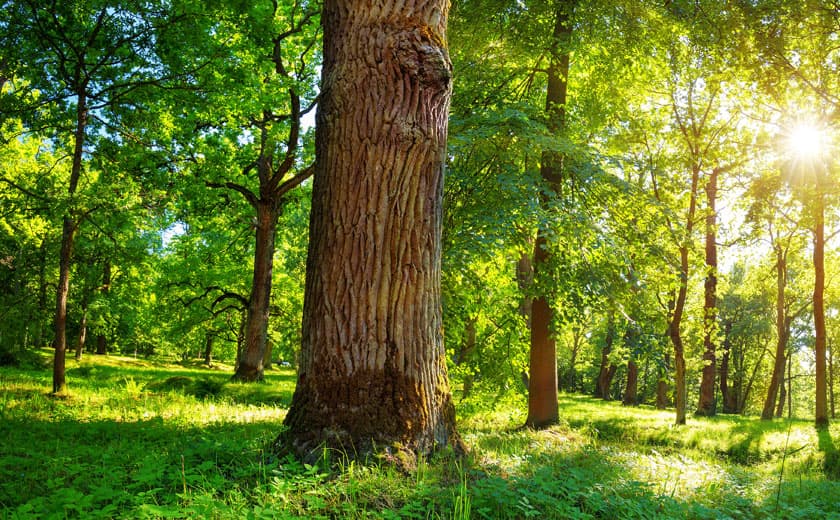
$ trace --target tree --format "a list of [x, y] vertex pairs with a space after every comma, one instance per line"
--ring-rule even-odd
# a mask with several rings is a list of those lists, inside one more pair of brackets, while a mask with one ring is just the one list
[[57, 2], [44, 3], [28, 0], [20, 2], [2, 2], [5, 17], [0, 36], [0, 45], [12, 53], [8, 58], [13, 70], [29, 81], [28, 91], [41, 91], [41, 98], [19, 104], [11, 113], [22, 115], [38, 127], [28, 130], [53, 137], [57, 148], [69, 150], [70, 164], [62, 210], [58, 282], [56, 286], [54, 328], [53, 393], [64, 392], [66, 384], [65, 371], [67, 309], [74, 243], [81, 223], [88, 214], [96, 209], [96, 204], [85, 200], [79, 190], [84, 183], [86, 157], [94, 153], [96, 141], [110, 133], [119, 133], [117, 109], [128, 104], [133, 91], [156, 81], [163, 73], [154, 53], [154, 33], [164, 19], [154, 3], [132, 6], [106, 0], [92, 0], [78, 4]]
[[451, 66], [446, 48], [447, 2], [388, 4], [373, 11], [363, 2], [328, 0], [322, 12], [324, 35], [321, 97], [316, 117], [316, 156], [300, 362], [297, 385], [280, 442], [304, 454], [316, 454], [321, 445], [340, 448], [352, 458], [384, 447], [422, 455], [448, 445], [459, 446], [442, 344], [440, 289], [440, 234], [444, 155], [451, 84]]

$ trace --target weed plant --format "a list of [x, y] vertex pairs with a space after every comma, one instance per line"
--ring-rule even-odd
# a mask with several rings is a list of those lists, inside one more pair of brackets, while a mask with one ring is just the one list
[[68, 362], [69, 394], [61, 399], [48, 395], [50, 372], [43, 368], [2, 367], [0, 375], [0, 518], [416, 518], [420, 519], [525, 518], [585, 519], [590, 518], [840, 518], [837, 428], [817, 433], [809, 420], [760, 422], [755, 418], [735, 416], [690, 419], [687, 427], [673, 427], [673, 413], [645, 407], [630, 408], [570, 394], [561, 398], [561, 424], [543, 431], [524, 430], [524, 397], [513, 395], [500, 399], [476, 394], [459, 405], [459, 429], [472, 452], [462, 460], [445, 451], [419, 463], [410, 475], [386, 463], [361, 464], [327, 452], [319, 464], [308, 465], [269, 449], [279, 431], [294, 387], [294, 374], [287, 370], [271, 370], [262, 384], [230, 383], [230, 370], [212, 370], [108, 356]]

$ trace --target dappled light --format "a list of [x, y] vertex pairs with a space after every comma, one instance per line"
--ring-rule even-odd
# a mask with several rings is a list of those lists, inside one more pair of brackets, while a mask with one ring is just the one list
[[426, 519], [840, 519], [840, 7], [837, 0], [687, 1], [363, 0], [146, 0], [0, 1], [0, 518]]

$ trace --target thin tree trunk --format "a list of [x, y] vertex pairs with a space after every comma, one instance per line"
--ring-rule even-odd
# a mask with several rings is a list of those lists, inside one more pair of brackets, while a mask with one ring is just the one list
[[[537, 232], [535, 244], [533, 265], [538, 293], [532, 304], [529, 392], [528, 411], [525, 425], [534, 428], [542, 428], [555, 424], [559, 421], [556, 343], [551, 328], [553, 313], [549, 299], [547, 268], [551, 257], [547, 237], [551, 232], [541, 227]], [[568, 2], [569, 5], [561, 5], [557, 8], [549, 55], [546, 102], [546, 113], [551, 131], [557, 135], [565, 128], [565, 110], [570, 59], [569, 49], [564, 48], [571, 36], [572, 28], [570, 17], [574, 2]], [[541, 174], [549, 193], [559, 194], [563, 173], [563, 156], [551, 150], [542, 153]], [[550, 195], [542, 193], [542, 205], [547, 208]]]
[[[103, 265], [103, 275], [101, 291], [102, 295], [107, 295], [109, 293], [111, 281], [111, 263], [106, 259]], [[101, 355], [107, 355], [107, 338], [104, 333], [100, 333], [97, 337], [97, 345], [96, 354]]]
[[609, 356], [612, 350], [615, 332], [614, 317], [614, 313], [612, 310], [608, 316], [608, 320], [604, 346], [601, 353], [601, 359], [598, 379], [596, 380], [595, 397], [607, 400], [610, 400], [610, 389], [612, 377], [615, 373], [614, 367], [610, 361]]
[[[59, 264], [59, 281], [57, 286], [54, 325], [55, 334], [54, 343], [53, 380], [52, 391], [56, 394], [65, 392], [66, 386], [65, 364], [66, 360], [66, 338], [67, 304], [70, 281], [70, 272], [75, 234], [77, 226], [71, 207], [62, 219], [62, 233]], [[68, 195], [72, 201], [75, 194], [81, 174], [86, 127], [88, 118], [86, 83], [82, 82], [77, 89], [76, 124], [74, 135], [74, 145], [70, 177], [68, 188]], [[77, 70], [77, 81], [81, 81], [82, 70]]]
[[784, 379], [779, 386], [779, 396], [775, 411], [775, 417], [779, 418], [782, 417], [784, 410], [784, 406], [786, 402], [787, 393]]
[[824, 195], [818, 182], [816, 199], [814, 203], [814, 238], [813, 259], [815, 278], [813, 297], [813, 305], [815, 336], [815, 375], [816, 379], [815, 392], [815, 424], [817, 428], [827, 428], [829, 423], [827, 403], [826, 364], [826, 331], [824, 297], [825, 279], [824, 256], [825, 241], [824, 230]]
[[730, 414], [737, 413], [737, 392], [729, 386], [730, 364], [730, 359], [732, 346], [731, 341], [731, 335], [732, 323], [728, 320], [724, 326], [724, 340], [723, 353], [720, 366], [720, 384], [721, 396], [723, 404], [723, 413]]
[[83, 301], [82, 306], [82, 316], [80, 322], [80, 326], [78, 340], [76, 345], [75, 354], [75, 360], [80, 362], [85, 347], [87, 328], [87, 303]]
[[783, 385], [785, 366], [785, 357], [787, 349], [787, 344], [790, 333], [790, 321], [787, 315], [785, 303], [785, 294], [787, 282], [786, 250], [777, 242], [774, 246], [776, 257], [776, 319], [777, 339], [774, 366], [760, 419], [767, 420], [773, 419], [780, 385]]
[[828, 382], [830, 414], [831, 418], [835, 419], [835, 403], [834, 380], [834, 368], [833, 345], [830, 341], [828, 347]]
[[426, 454], [446, 446], [462, 447], [455, 430], [455, 413], [449, 388], [443, 342], [440, 293], [442, 188], [452, 70], [445, 37], [448, 2], [440, 1], [369, 4], [365, 2], [326, 0], [321, 17], [324, 33], [321, 95], [316, 120], [316, 156], [298, 382], [285, 423], [288, 428], [277, 441], [309, 457], [320, 456], [324, 447], [338, 449], [352, 458], [385, 449], [386, 454]]
[[636, 363], [632, 358], [628, 361], [627, 372], [627, 379], [624, 396], [622, 402], [623, 405], [628, 406], [636, 406], [638, 403], [637, 393], [638, 375], [638, 368]]
[[717, 322], [716, 294], [718, 265], [717, 260], [716, 233], [716, 205], [717, 181], [719, 170], [715, 167], [710, 175], [705, 188], [707, 204], [707, 212], [705, 222], [706, 231], [705, 242], [705, 260], [707, 272], [704, 287], [704, 345], [703, 364], [698, 405], [695, 414], [701, 416], [712, 416], [716, 414], [715, 398], [716, 352], [715, 337]]
[[663, 366], [659, 372], [657, 380], [656, 393], [656, 408], [661, 410], [667, 408], [669, 400], [668, 397], [668, 388], [667, 375], [669, 371], [670, 360], [670, 356], [667, 351], [664, 355]]

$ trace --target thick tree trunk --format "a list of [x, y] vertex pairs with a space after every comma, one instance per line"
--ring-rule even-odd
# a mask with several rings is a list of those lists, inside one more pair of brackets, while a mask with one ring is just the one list
[[445, 38], [448, 3], [441, 0], [372, 5], [358, 1], [326, 0], [322, 13], [324, 40], [321, 94], [316, 121], [316, 157], [298, 383], [285, 422], [288, 429], [278, 441], [304, 454], [319, 456], [323, 445], [336, 448], [353, 458], [374, 451], [426, 454], [450, 444], [462, 449], [455, 430], [455, 414], [449, 387], [443, 343], [440, 293], [442, 188], [449, 102], [451, 93], [451, 68]]
[[598, 377], [596, 381], [595, 396], [602, 399], [610, 400], [610, 388], [615, 369], [609, 359], [613, 344], [615, 332], [614, 319], [614, 313], [611, 311], [608, 316], [607, 332], [605, 338], [605, 343], [601, 353], [601, 357], [599, 373]]
[[783, 385], [787, 345], [790, 328], [790, 321], [787, 316], [785, 302], [785, 293], [787, 281], [786, 251], [778, 242], [774, 247], [776, 258], [776, 319], [777, 339], [774, 366], [760, 419], [769, 420], [773, 418], [780, 386]]
[[703, 363], [698, 405], [695, 414], [701, 416], [712, 416], [716, 414], [715, 397], [716, 351], [715, 339], [717, 320], [716, 298], [717, 278], [716, 213], [717, 178], [720, 171], [716, 167], [711, 173], [705, 188], [707, 204], [707, 212], [705, 222], [706, 233], [705, 240], [705, 260], [707, 272], [704, 287], [704, 346]]
[[813, 296], [813, 305], [815, 336], [815, 423], [817, 428], [827, 428], [829, 423], [827, 403], [826, 354], [826, 331], [824, 297], [825, 279], [824, 256], [825, 241], [824, 228], [824, 196], [820, 186], [817, 186], [817, 197], [814, 203], [814, 236], [813, 261], [815, 277], [815, 282]]
[[[556, 344], [551, 327], [553, 316], [548, 288], [550, 281], [545, 273], [550, 257], [547, 236], [551, 234], [549, 230], [540, 227], [537, 232], [535, 244], [533, 265], [537, 287], [537, 295], [532, 303], [529, 389], [528, 414], [525, 425], [529, 427], [540, 428], [556, 424], [559, 418]], [[565, 128], [565, 110], [570, 59], [569, 50], [562, 47], [569, 42], [572, 31], [570, 16], [573, 2], [568, 5], [560, 5], [557, 9], [549, 54], [546, 102], [546, 110], [550, 130], [558, 134]], [[550, 193], [560, 192], [563, 172], [563, 157], [554, 151], [546, 151], [542, 154], [541, 175]], [[543, 192], [542, 203], [546, 207], [550, 195]]]
[[627, 372], [627, 380], [622, 404], [626, 406], [636, 406], [638, 403], [637, 393], [638, 379], [638, 368], [636, 363], [632, 358], [628, 361]]
[[[106, 259], [103, 265], [103, 277], [101, 290], [102, 294], [106, 295], [109, 293], [111, 281], [111, 263]], [[107, 338], [105, 334], [99, 334], [97, 337], [97, 345], [96, 354], [101, 355], [107, 355]]]
[[245, 338], [238, 365], [233, 376], [236, 380], [248, 382], [264, 380], [264, 356], [266, 347], [269, 313], [274, 252], [275, 248], [276, 226], [278, 216], [275, 203], [260, 202], [257, 207], [256, 248], [255, 246], [253, 276], [245, 329]]

